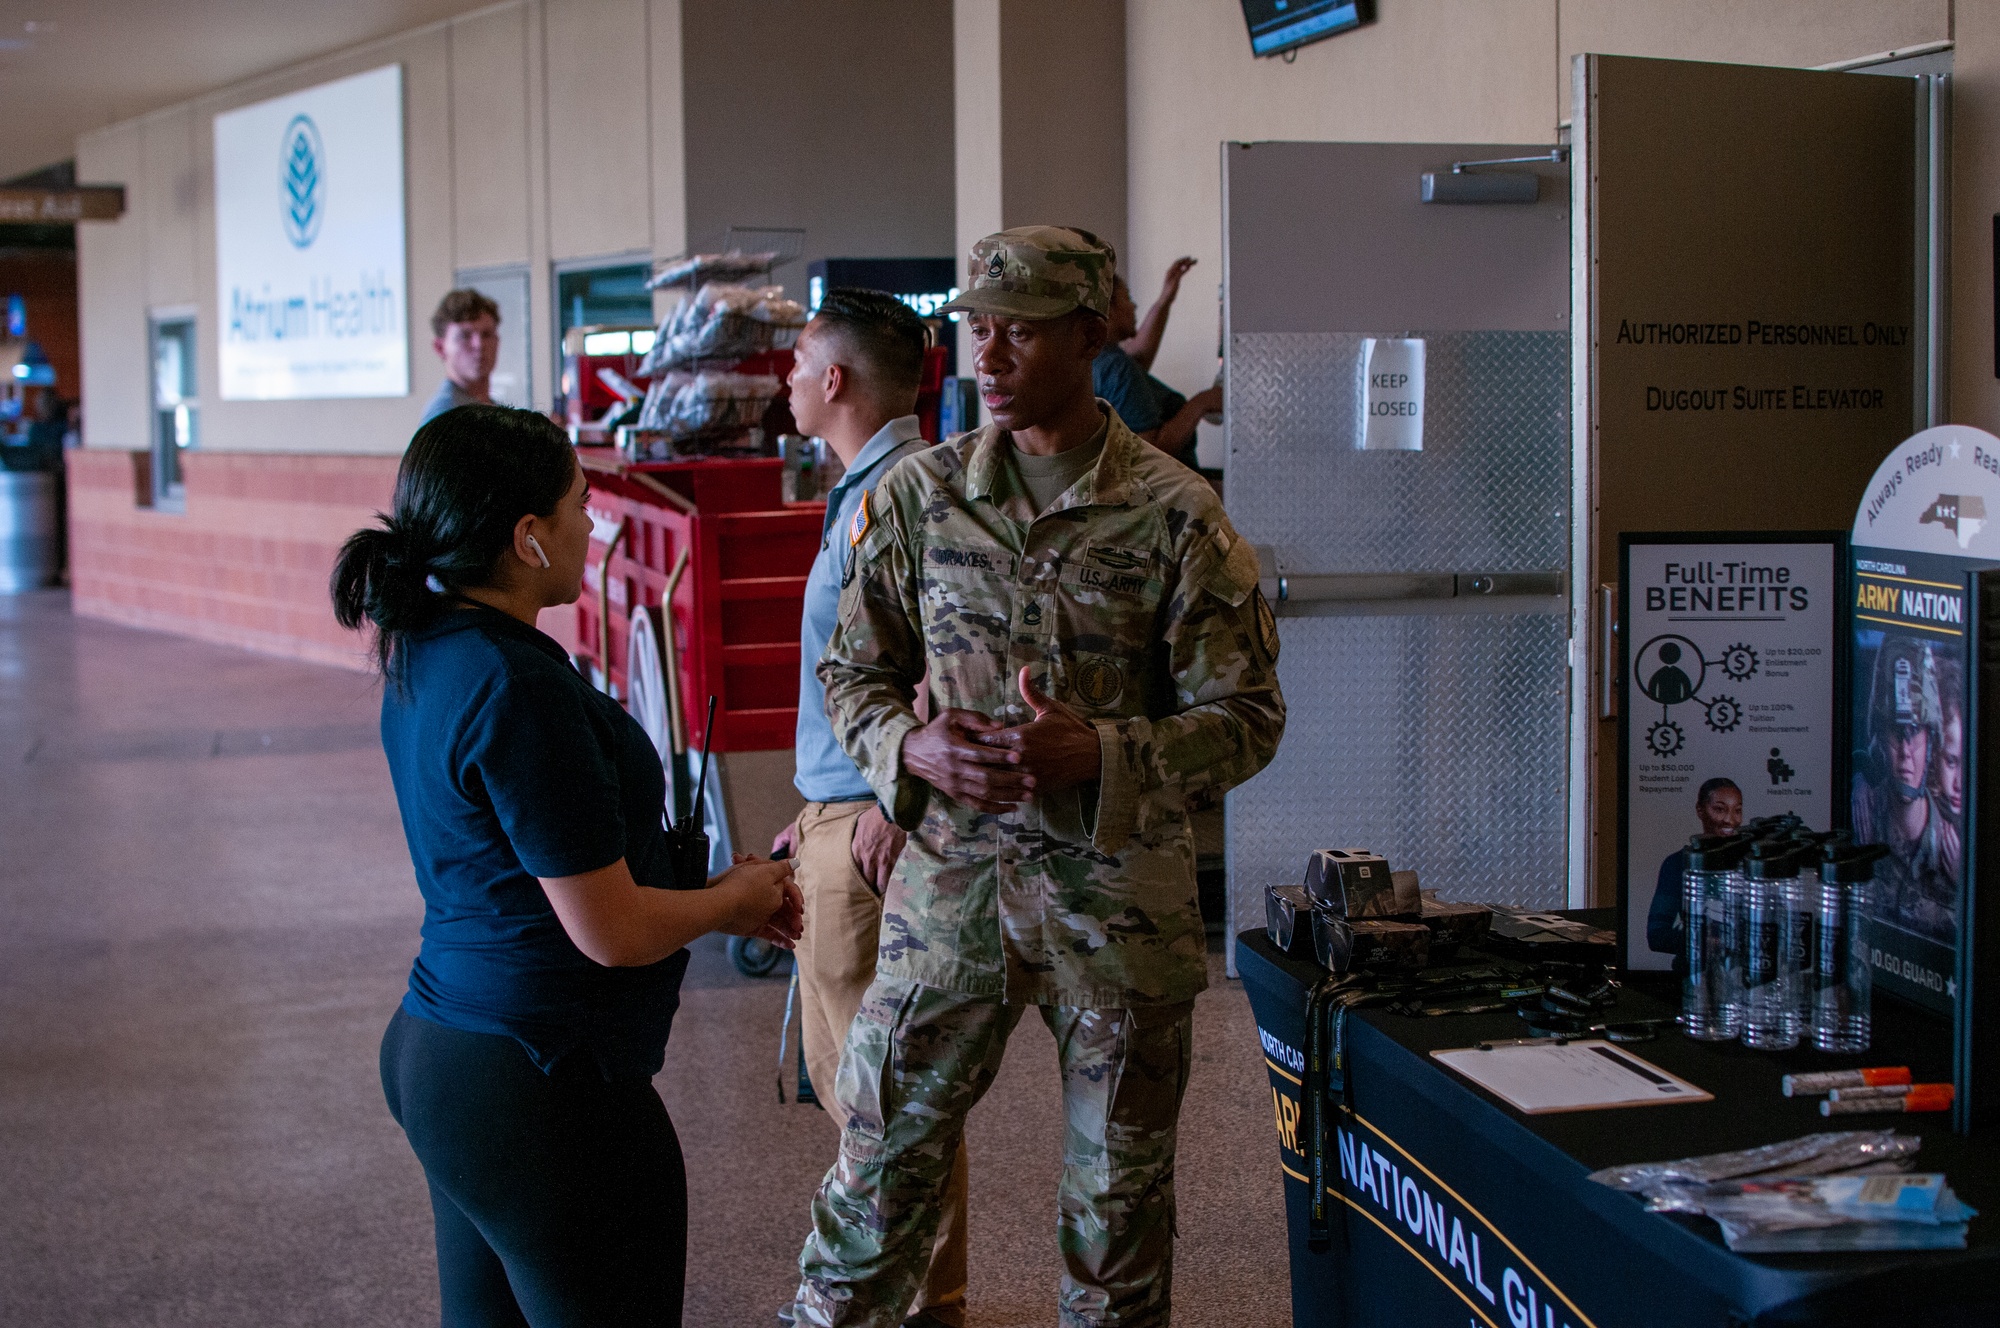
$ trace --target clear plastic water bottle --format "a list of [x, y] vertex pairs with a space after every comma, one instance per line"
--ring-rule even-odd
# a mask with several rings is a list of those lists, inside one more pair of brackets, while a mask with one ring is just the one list
[[1838, 838], [1823, 848], [1817, 887], [1817, 937], [1810, 1018], [1813, 1047], [1825, 1052], [1856, 1053], [1869, 1050], [1872, 1034], [1872, 970], [1861, 930], [1871, 895], [1875, 861], [1887, 853], [1886, 845], [1854, 846]]
[[1798, 1047], [1804, 1027], [1801, 957], [1804, 949], [1800, 926], [1808, 902], [1800, 875], [1799, 845], [1787, 839], [1758, 841], [1752, 845], [1742, 881], [1742, 925], [1739, 931], [1744, 987], [1742, 1041], [1757, 1049], [1786, 1050]]
[[1689, 1038], [1721, 1042], [1739, 1037], [1743, 1022], [1742, 983], [1739, 946], [1741, 881], [1740, 866], [1749, 849], [1749, 841], [1741, 836], [1695, 836], [1688, 841], [1683, 879], [1686, 972], [1683, 984], [1683, 1009], [1678, 1021]]

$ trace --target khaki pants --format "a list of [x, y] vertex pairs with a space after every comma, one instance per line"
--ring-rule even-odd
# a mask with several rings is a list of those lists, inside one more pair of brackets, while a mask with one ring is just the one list
[[[804, 932], [794, 951], [799, 977], [803, 1048], [809, 1076], [819, 1099], [837, 1123], [845, 1127], [853, 1111], [838, 1098], [837, 1072], [849, 1029], [874, 976], [882, 905], [854, 863], [852, 844], [856, 821], [873, 803], [860, 801], [841, 803], [807, 803], [794, 826], [795, 873], [805, 904]], [[942, 1208], [928, 1271], [908, 1314], [926, 1311], [955, 1328], [962, 1328], [967, 1282], [967, 1156], [961, 1139], [942, 1197]]]

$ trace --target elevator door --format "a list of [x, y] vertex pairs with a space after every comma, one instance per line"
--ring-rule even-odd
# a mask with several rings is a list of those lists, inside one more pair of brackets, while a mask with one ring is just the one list
[[[1943, 416], [1943, 222], [1948, 215], [1945, 80], [1585, 55], [1574, 66], [1576, 234], [1576, 629], [1579, 664], [1574, 725], [1576, 863], [1593, 903], [1614, 903], [1619, 877], [1616, 604], [1621, 533], [1847, 529], [1877, 464], [1906, 436]], [[1700, 830], [1689, 798], [1687, 833]]]
[[[1265, 553], [1266, 591], [1279, 615], [1289, 731], [1270, 769], [1229, 796], [1227, 841], [1234, 930], [1259, 924], [1265, 886], [1298, 880], [1311, 847], [1370, 847], [1449, 897], [1553, 908], [1567, 903], [1569, 447], [1569, 181], [1548, 145], [1224, 144], [1227, 443], [1225, 498], [1234, 522]], [[1370, 387], [1364, 372], [1370, 345], [1406, 357], [1422, 342], [1422, 450], [1366, 449]], [[1452, 189], [1453, 163], [1536, 156], [1541, 162], [1467, 168], [1461, 176], [1513, 175], [1519, 202], [1422, 202], [1426, 171]]]

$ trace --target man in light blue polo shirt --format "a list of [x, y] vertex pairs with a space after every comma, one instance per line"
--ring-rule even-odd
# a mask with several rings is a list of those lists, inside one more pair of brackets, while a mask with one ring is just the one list
[[[867, 781], [835, 738], [815, 669], [836, 626], [838, 602], [854, 544], [849, 534], [865, 495], [901, 460], [925, 448], [914, 412], [926, 340], [923, 324], [906, 305], [881, 292], [839, 287], [827, 293], [798, 343], [789, 384], [791, 410], [802, 433], [826, 440], [847, 468], [828, 498], [822, 545], [807, 580], [804, 598], [795, 785], [807, 801], [796, 822], [781, 834], [773, 849], [790, 848], [805, 904], [805, 930], [796, 948], [805, 1060], [816, 1095], [842, 1126], [849, 1114], [836, 1073], [846, 1034], [874, 974], [884, 889], [903, 847], [905, 835], [883, 816]], [[965, 1324], [967, 1172], [961, 1143], [927, 1277], [906, 1324], [960, 1328]]]

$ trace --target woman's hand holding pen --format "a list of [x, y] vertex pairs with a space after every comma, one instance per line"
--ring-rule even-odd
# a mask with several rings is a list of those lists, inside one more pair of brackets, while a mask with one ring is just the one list
[[790, 860], [770, 861], [753, 854], [736, 853], [733, 867], [711, 879], [711, 888], [732, 894], [727, 919], [718, 929], [729, 934], [757, 938], [790, 950], [801, 935], [803, 927], [803, 899], [793, 875], [793, 864]]
[[772, 862], [738, 854], [735, 866], [709, 880], [708, 890], [643, 889], [636, 884], [624, 859], [592, 872], [565, 878], [541, 878], [541, 884], [568, 937], [585, 956], [607, 967], [632, 967], [655, 963], [710, 931], [757, 937], [790, 949], [803, 930], [803, 902], [788, 861]]

